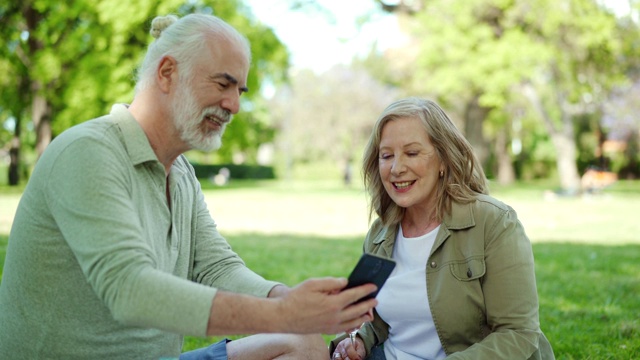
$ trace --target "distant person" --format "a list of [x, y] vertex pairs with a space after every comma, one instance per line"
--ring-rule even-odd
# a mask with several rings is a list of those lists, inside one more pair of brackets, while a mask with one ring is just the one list
[[606, 188], [614, 184], [618, 179], [617, 174], [598, 167], [589, 166], [581, 178], [581, 182], [582, 192], [588, 194], [595, 194], [600, 193]]
[[213, 178], [213, 182], [217, 185], [219, 186], [223, 186], [227, 185], [230, 179], [231, 174], [229, 169], [223, 166]]
[[351, 157], [348, 157], [345, 162], [345, 165], [343, 173], [343, 181], [345, 186], [350, 186], [352, 182], [353, 172], [352, 165], [352, 161]]
[[511, 207], [489, 196], [485, 176], [471, 146], [441, 108], [432, 101], [414, 98], [396, 101], [386, 108], [376, 122], [364, 154], [363, 165], [364, 182], [370, 196], [370, 210], [378, 216], [365, 238], [363, 251], [395, 259], [397, 265], [377, 297], [379, 303], [375, 310], [375, 320], [359, 330], [354, 347], [348, 338], [340, 336], [331, 344], [332, 359], [399, 359], [408, 360], [431, 359], [554, 359], [550, 344], [540, 330], [534, 262], [531, 245], [515, 212]]
[[[191, 149], [210, 151], [220, 148], [222, 134], [239, 107], [239, 97], [246, 89], [250, 57], [248, 41], [229, 25], [212, 15], [189, 15], [179, 19], [172, 16], [155, 18], [150, 32], [156, 39], [149, 47], [139, 72], [135, 95], [130, 105], [115, 104], [109, 114], [69, 129], [55, 139], [40, 158], [21, 199], [10, 234], [0, 293], [0, 359], [158, 359], [162, 358], [209, 359], [270, 359], [274, 358], [327, 359], [327, 347], [319, 333], [338, 333], [367, 320], [376, 300], [350, 305], [376, 288], [371, 284], [342, 292], [346, 279], [331, 278], [311, 279], [293, 288], [264, 279], [249, 269], [219, 233], [211, 217], [192, 167], [182, 153]], [[251, 336], [227, 343], [226, 339], [209, 347], [180, 355], [184, 335], [203, 336], [270, 333], [274, 334]]]

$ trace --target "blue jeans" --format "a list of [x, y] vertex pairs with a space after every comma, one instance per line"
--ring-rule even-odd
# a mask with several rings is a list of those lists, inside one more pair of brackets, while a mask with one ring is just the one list
[[226, 344], [231, 340], [224, 339], [207, 347], [190, 351], [180, 355], [179, 360], [227, 360], [227, 355]]
[[384, 350], [382, 345], [373, 348], [369, 356], [366, 360], [386, 360]]

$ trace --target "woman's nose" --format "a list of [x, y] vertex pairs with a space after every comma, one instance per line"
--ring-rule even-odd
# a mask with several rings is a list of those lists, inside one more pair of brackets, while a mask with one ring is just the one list
[[392, 175], [396, 176], [401, 174], [405, 172], [406, 168], [403, 161], [402, 161], [401, 157], [396, 157], [393, 162], [391, 169], [391, 171]]

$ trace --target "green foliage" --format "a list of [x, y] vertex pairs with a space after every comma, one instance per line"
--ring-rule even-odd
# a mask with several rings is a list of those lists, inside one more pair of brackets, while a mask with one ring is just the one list
[[[107, 113], [113, 103], [132, 101], [135, 72], [147, 45], [152, 39], [148, 32], [151, 21], [155, 16], [173, 13], [181, 16], [192, 12], [213, 13], [233, 25], [250, 40], [253, 56], [248, 82], [251, 91], [243, 98], [244, 108], [260, 100], [260, 86], [266, 81], [277, 84], [285, 79], [289, 53], [273, 31], [256, 21], [240, 0], [172, 0], [159, 2], [148, 0], [129, 2], [118, 0], [73, 0], [65, 2], [50, 0], [27, 0], [20, 2], [0, 2], [0, 71], [16, 75], [0, 78], [0, 120], [5, 121], [12, 117], [24, 117], [26, 122], [30, 120], [30, 108], [35, 94], [43, 95], [52, 108], [53, 137], [71, 126]], [[233, 152], [245, 152], [249, 160], [254, 160], [259, 144], [273, 140], [274, 135], [272, 125], [261, 118], [242, 112], [225, 136], [226, 145], [219, 156], [229, 161]], [[3, 147], [6, 137], [0, 133]], [[34, 131], [32, 126], [27, 132]]]
[[[403, 55], [412, 58], [407, 60], [397, 56], [391, 62], [392, 69], [384, 74], [401, 73], [406, 81], [397, 83], [412, 94], [428, 94], [463, 117], [467, 130], [480, 128], [468, 125], [476, 121], [485, 121], [486, 139], [480, 139], [475, 129], [466, 135], [481, 156], [485, 153], [485, 142], [493, 142], [505, 119], [517, 118], [524, 108], [537, 109], [532, 115], [538, 120], [522, 133], [547, 132], [546, 141], [556, 140], [552, 145], [552, 154], [562, 170], [559, 174], [563, 186], [575, 186], [577, 172], [569, 166], [574, 160], [574, 135], [571, 128], [573, 119], [577, 114], [599, 115], [599, 109], [614, 85], [622, 83], [631, 70], [637, 73], [638, 35], [638, 24], [617, 18], [596, 1], [588, 0], [424, 0], [411, 2], [417, 11], [401, 18], [405, 29], [411, 34], [412, 41]], [[523, 147], [525, 154], [517, 159], [522, 167], [533, 168], [541, 149]], [[489, 118], [469, 117], [468, 108], [477, 98], [480, 106], [494, 113]], [[507, 130], [506, 133], [525, 143], [520, 134]], [[533, 91], [541, 101], [532, 101], [529, 91]], [[401, 12], [402, 7], [387, 6]], [[495, 146], [492, 151], [506, 151]]]
[[508, 100], [508, 96], [512, 87], [533, 73], [552, 56], [551, 50], [542, 43], [536, 41], [515, 21], [517, 5], [513, 2], [503, 2], [499, 4], [485, 0], [463, 1], [426, 1], [426, 8], [416, 16], [412, 32], [416, 38], [421, 38], [417, 72], [413, 80], [412, 87], [419, 92], [426, 90], [450, 101], [456, 98], [468, 98], [481, 93], [481, 104], [487, 107], [504, 107]]

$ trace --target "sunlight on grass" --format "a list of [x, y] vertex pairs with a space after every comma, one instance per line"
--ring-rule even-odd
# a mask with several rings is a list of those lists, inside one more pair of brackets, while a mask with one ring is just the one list
[[640, 245], [616, 246], [542, 243], [533, 245], [536, 258], [536, 271], [540, 302], [541, 326], [552, 343], [558, 359], [631, 359], [640, 356], [640, 345], [637, 341], [639, 325], [637, 315], [640, 310], [640, 299], [637, 295], [640, 290], [640, 278], [638, 274], [638, 262], [640, 258]]
[[[640, 290], [637, 267], [640, 259], [640, 245], [612, 246], [557, 243], [535, 243], [533, 248], [536, 259], [536, 270], [540, 304], [541, 327], [553, 346], [557, 359], [634, 359], [640, 357], [640, 345], [636, 339], [640, 336], [640, 325], [636, 314], [640, 313], [640, 299], [637, 295]], [[238, 233], [228, 238], [233, 247], [246, 261], [249, 266], [262, 275], [289, 285], [294, 285], [309, 277], [324, 276], [346, 276], [360, 254], [361, 240], [357, 237], [331, 239], [298, 235], [265, 235], [250, 233]], [[188, 337], [185, 346], [190, 349], [204, 346], [220, 338], [200, 339]], [[636, 265], [636, 272], [628, 271]], [[324, 339], [329, 340], [333, 336], [327, 335]]]
[[[623, 182], [596, 196], [544, 199], [545, 185], [520, 184], [510, 187], [492, 187], [492, 194], [515, 209], [533, 243], [540, 308], [541, 326], [554, 348], [557, 359], [640, 359], [640, 250], [640, 223], [637, 219], [640, 208], [640, 182]], [[293, 286], [310, 277], [327, 276], [347, 276], [360, 254], [364, 237], [368, 228], [367, 198], [361, 186], [345, 187], [338, 181], [281, 182], [234, 182], [224, 189], [205, 183], [205, 197], [220, 231], [250, 267], [263, 276]], [[0, 190], [0, 266], [4, 263], [9, 231], [21, 193]], [[186, 337], [185, 350], [206, 346], [218, 338], [203, 339]]]

